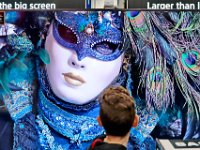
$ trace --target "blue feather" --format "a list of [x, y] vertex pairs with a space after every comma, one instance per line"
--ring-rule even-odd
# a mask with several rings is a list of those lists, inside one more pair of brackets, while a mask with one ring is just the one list
[[20, 91], [24, 89], [20, 87], [18, 87], [18, 86], [11, 83], [9, 83], [8, 86], [11, 91]]
[[169, 42], [170, 41], [166, 41], [168, 40], [164, 38], [159, 32], [157, 28], [153, 28], [155, 29], [155, 32], [154, 32], [157, 43], [161, 53], [167, 61], [168, 64], [173, 65], [177, 59], [177, 56], [174, 50], [174, 49]]
[[185, 135], [183, 139], [192, 139], [193, 136], [198, 129], [199, 125], [199, 121], [196, 120], [198, 120], [196, 115], [195, 114], [193, 107], [194, 106], [188, 105], [187, 121], [187, 129]]
[[146, 70], [150, 70], [154, 65], [154, 59], [151, 47], [149, 45], [145, 45], [143, 41], [142, 40], [138, 40], [137, 42], [137, 46], [139, 50], [140, 48], [142, 52], [141, 51], [142, 55], [142, 59], [144, 59], [141, 61], [145, 62], [145, 68]]
[[176, 12], [171, 12], [167, 13], [169, 14], [171, 20], [175, 23], [177, 23], [179, 20], [179, 14]]

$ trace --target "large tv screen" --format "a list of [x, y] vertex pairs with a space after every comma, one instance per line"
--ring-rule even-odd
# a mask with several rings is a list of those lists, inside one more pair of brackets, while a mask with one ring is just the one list
[[199, 108], [200, 92], [199, 88], [200, 78], [199, 11], [156, 11], [128, 10], [128, 1], [103, 1], [93, 0], [83, 4], [83, 8], [62, 9], [52, 8], [50, 10], [8, 10], [4, 8], [0, 13], [0, 114], [0, 149], [4, 150], [15, 149], [69, 149], [69, 150], [94, 148], [97, 143], [93, 141], [100, 136], [100, 145], [108, 143], [107, 139], [109, 135], [97, 118], [100, 114], [102, 94], [106, 88], [122, 86], [127, 89], [135, 105], [135, 110], [139, 118], [138, 126], [131, 127], [126, 137], [128, 139], [123, 146], [128, 149], [156, 149], [156, 139], [173, 139], [186, 140], [199, 139]]

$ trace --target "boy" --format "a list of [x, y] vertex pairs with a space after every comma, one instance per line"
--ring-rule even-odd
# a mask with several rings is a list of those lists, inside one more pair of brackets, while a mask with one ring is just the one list
[[127, 144], [129, 139], [131, 126], [132, 127], [136, 127], [138, 123], [138, 117], [135, 112], [135, 107], [133, 98], [131, 97], [126, 89], [121, 86], [117, 87], [112, 87], [105, 90], [99, 99], [100, 103], [100, 115], [97, 119], [99, 125], [103, 126], [107, 135], [100, 137], [93, 141], [92, 145], [90, 146], [89, 150], [112, 150], [110, 149], [119, 150], [126, 150]]

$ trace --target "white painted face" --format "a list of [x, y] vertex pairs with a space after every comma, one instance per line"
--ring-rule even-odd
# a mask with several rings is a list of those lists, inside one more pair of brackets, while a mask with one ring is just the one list
[[46, 66], [49, 81], [54, 94], [63, 100], [71, 103], [78, 104], [84, 104], [89, 102], [100, 94], [106, 87], [110, 85], [113, 80], [118, 76], [120, 69], [122, 65], [123, 58], [123, 54], [115, 60], [111, 61], [102, 61], [91, 57], [87, 57], [80, 61], [77, 58], [76, 52], [72, 49], [68, 49], [64, 47], [57, 43], [53, 36], [52, 31], [52, 27], [51, 25], [49, 33], [46, 40], [45, 47], [48, 52], [50, 56], [50, 64]]

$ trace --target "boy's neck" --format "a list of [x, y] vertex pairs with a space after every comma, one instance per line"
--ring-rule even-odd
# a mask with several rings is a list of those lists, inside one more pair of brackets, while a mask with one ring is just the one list
[[119, 136], [106, 135], [105, 140], [104, 138], [104, 142], [112, 144], [119, 144], [124, 146], [127, 147], [127, 144], [129, 139], [130, 133], [129, 133], [124, 136], [123, 137]]

